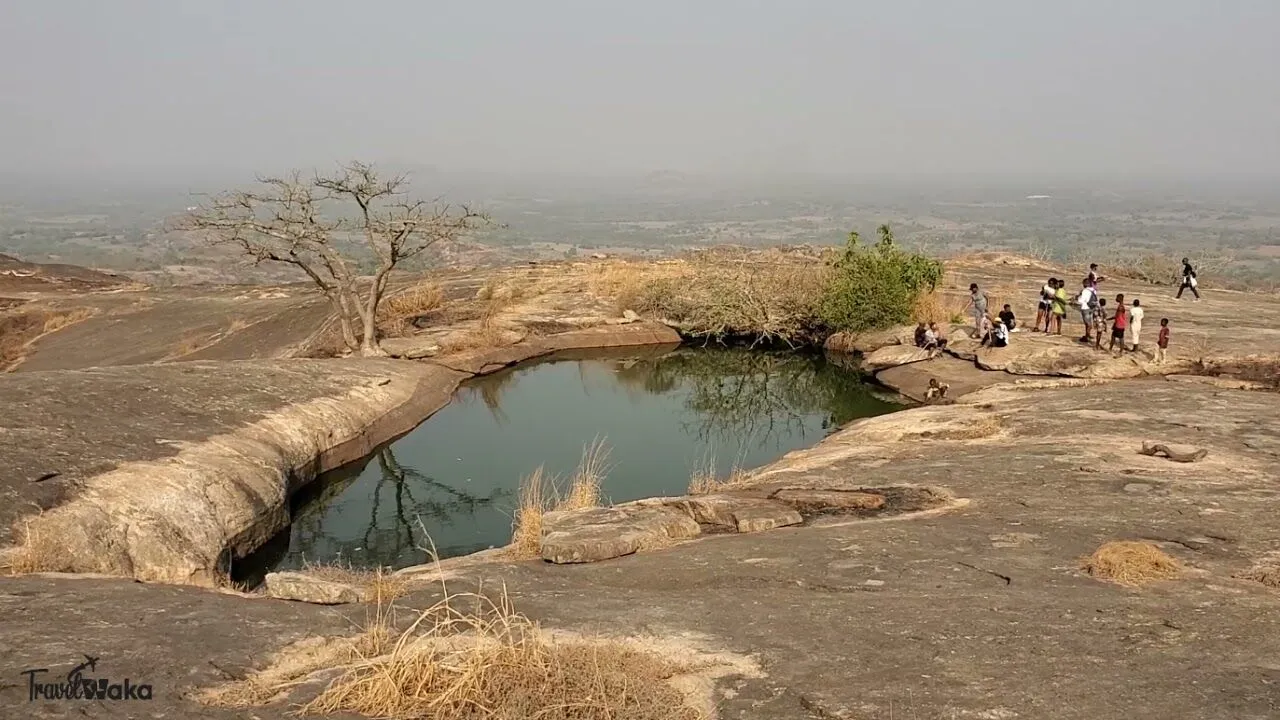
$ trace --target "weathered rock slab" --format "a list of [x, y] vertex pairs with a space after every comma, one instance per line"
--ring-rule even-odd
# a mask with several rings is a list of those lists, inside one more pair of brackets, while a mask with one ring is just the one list
[[934, 355], [930, 351], [911, 345], [894, 345], [878, 349], [864, 356], [862, 360], [863, 367], [870, 371], [874, 371], [919, 362], [930, 359]]
[[542, 559], [558, 564], [587, 563], [628, 555], [648, 547], [660, 547], [673, 541], [691, 538], [700, 534], [700, 526], [690, 516], [676, 509], [666, 507], [633, 505], [628, 504], [606, 508], [548, 513], [544, 519], [544, 532], [541, 544]]
[[719, 494], [683, 498], [673, 503], [685, 511], [698, 522], [707, 524], [733, 528], [739, 532], [756, 532], [784, 526], [800, 524], [803, 520], [800, 514], [786, 504], [765, 499]]
[[265, 578], [265, 592], [269, 597], [322, 605], [335, 605], [362, 602], [364, 594], [360, 589], [348, 584], [323, 579], [297, 572], [276, 572], [267, 574]]
[[825, 349], [832, 352], [854, 352], [867, 354], [886, 347], [900, 345], [914, 346], [914, 334], [915, 326], [905, 325], [887, 329], [860, 333], [839, 332], [829, 336], [824, 344]]

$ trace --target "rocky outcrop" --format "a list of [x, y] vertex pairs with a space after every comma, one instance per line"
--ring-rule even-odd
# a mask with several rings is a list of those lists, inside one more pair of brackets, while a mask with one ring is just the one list
[[[26, 450], [15, 447], [6, 454], [18, 477], [6, 476], [0, 490], [21, 500], [41, 486], [60, 485], [61, 494], [45, 512], [19, 521], [17, 536], [30, 564], [45, 570], [118, 574], [150, 581], [212, 585], [227, 555], [243, 556], [289, 524], [288, 499], [297, 488], [320, 473], [367, 455], [379, 444], [410, 429], [445, 403], [465, 375], [432, 365], [384, 360], [296, 360], [158, 365], [14, 376], [5, 385], [11, 424], [24, 429]], [[86, 444], [76, 455], [59, 458], [57, 478], [40, 483], [29, 482], [48, 466], [49, 452], [74, 450], [80, 437]], [[148, 397], [132, 423], [120, 424], [117, 404], [137, 402]], [[128, 448], [135, 459], [117, 464], [109, 453], [113, 446]]]

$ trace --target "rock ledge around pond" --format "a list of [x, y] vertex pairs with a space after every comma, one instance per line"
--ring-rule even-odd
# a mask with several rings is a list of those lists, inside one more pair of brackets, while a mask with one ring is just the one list
[[840, 489], [783, 487], [771, 490], [756, 488], [705, 495], [645, 499], [604, 508], [553, 512], [545, 515], [540, 557], [554, 564], [593, 563], [661, 547], [707, 534], [748, 533], [800, 525], [816, 517], [836, 515], [869, 516], [917, 511], [943, 506], [954, 499], [942, 488], [874, 488]]

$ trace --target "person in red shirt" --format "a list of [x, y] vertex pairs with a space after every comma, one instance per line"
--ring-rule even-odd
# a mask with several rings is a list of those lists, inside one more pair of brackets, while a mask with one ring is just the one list
[[1127, 316], [1124, 301], [1124, 295], [1122, 294], [1116, 296], [1116, 309], [1113, 321], [1112, 332], [1109, 347], [1109, 351], [1113, 351], [1118, 341], [1121, 349], [1119, 350], [1124, 351], [1124, 339], [1127, 326]]
[[1158, 335], [1157, 348], [1155, 354], [1155, 361], [1158, 365], [1164, 363], [1168, 346], [1170, 333], [1168, 318], [1162, 318], [1160, 322], [1160, 330]]

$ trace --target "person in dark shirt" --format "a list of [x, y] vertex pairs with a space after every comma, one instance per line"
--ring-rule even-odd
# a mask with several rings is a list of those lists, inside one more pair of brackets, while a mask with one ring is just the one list
[[926, 323], [920, 322], [914, 332], [914, 342], [917, 347], [922, 348], [926, 347], [926, 340], [927, 328]]
[[1160, 322], [1160, 329], [1157, 341], [1157, 349], [1155, 353], [1155, 360], [1157, 364], [1163, 364], [1165, 360], [1170, 337], [1169, 318], [1162, 318]]
[[1013, 331], [1015, 327], [1015, 316], [1009, 304], [1005, 304], [1002, 310], [999, 314], [1000, 319], [1009, 331]]
[[1182, 280], [1176, 295], [1174, 299], [1180, 299], [1185, 289], [1190, 289], [1197, 301], [1201, 298], [1198, 289], [1198, 283], [1196, 273], [1188, 258], [1183, 257], [1182, 262], [1183, 266], [1182, 271]]

